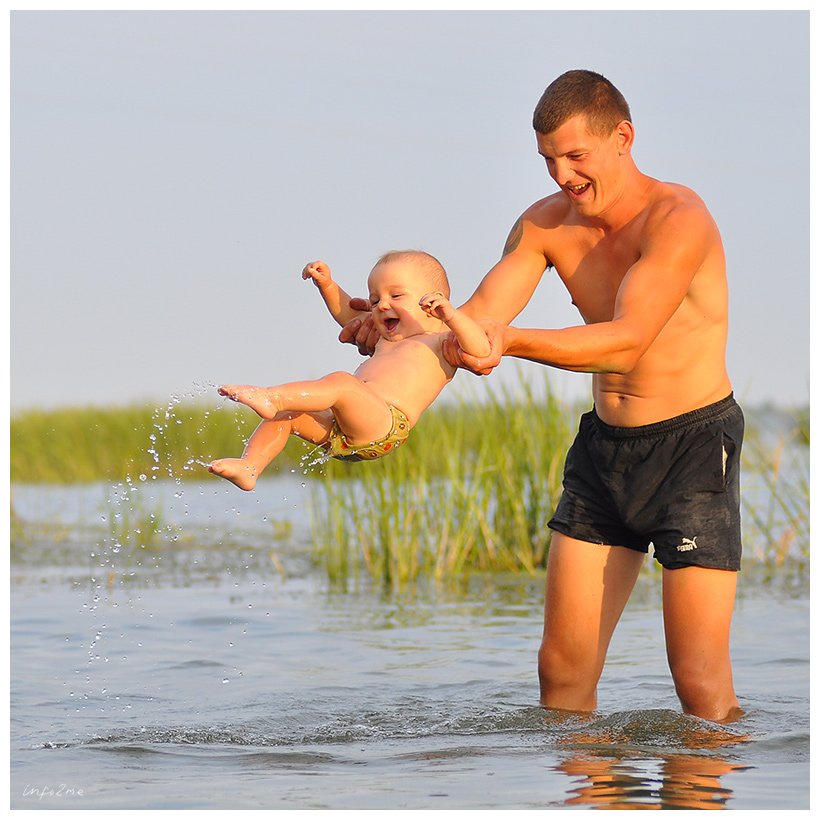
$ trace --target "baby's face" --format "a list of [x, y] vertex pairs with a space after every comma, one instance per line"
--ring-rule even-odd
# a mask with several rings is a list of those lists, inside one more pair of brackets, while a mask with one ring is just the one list
[[408, 262], [395, 261], [380, 264], [375, 267], [368, 278], [369, 295], [371, 306], [371, 314], [378, 329], [383, 338], [395, 341], [428, 332], [436, 332], [442, 330], [442, 324], [439, 320], [429, 316], [418, 305], [422, 296], [434, 289], [427, 275]]

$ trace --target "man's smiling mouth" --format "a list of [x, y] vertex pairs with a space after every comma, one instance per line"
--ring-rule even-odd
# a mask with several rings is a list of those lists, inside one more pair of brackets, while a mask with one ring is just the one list
[[586, 192], [586, 190], [590, 187], [591, 183], [585, 183], [580, 185], [570, 186], [565, 186], [566, 190], [573, 196], [579, 196]]

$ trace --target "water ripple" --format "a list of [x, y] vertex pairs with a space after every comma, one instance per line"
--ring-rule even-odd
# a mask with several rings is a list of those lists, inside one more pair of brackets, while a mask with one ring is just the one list
[[[95, 736], [78, 744], [124, 751], [135, 747], [173, 745], [234, 747], [238, 746], [277, 747], [342, 745], [371, 740], [401, 740], [431, 738], [478, 737], [503, 734], [516, 735], [518, 743], [526, 743], [526, 737], [569, 749], [616, 749], [624, 750], [685, 751], [724, 747], [749, 741], [750, 737], [737, 730], [668, 710], [637, 710], [602, 716], [585, 716], [554, 712], [533, 706], [506, 710], [498, 708], [458, 715], [446, 714], [439, 706], [418, 701], [412, 704], [402, 703], [388, 708], [335, 716], [332, 720], [305, 725], [305, 719], [316, 716], [316, 706], [300, 710], [290, 709], [275, 718], [260, 718], [244, 725], [196, 727], [145, 727], [116, 734]], [[796, 738], [783, 736], [779, 741], [794, 743]], [[302, 714], [301, 722], [293, 717]]]

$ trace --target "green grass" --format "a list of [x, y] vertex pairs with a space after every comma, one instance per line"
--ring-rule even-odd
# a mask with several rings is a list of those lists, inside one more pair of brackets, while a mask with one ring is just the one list
[[795, 417], [795, 425], [772, 440], [766, 440], [759, 428], [747, 429], [743, 451], [744, 487], [742, 491], [744, 502], [743, 515], [745, 552], [760, 565], [768, 576], [780, 575], [786, 570], [800, 576], [808, 573], [810, 562], [810, 467], [808, 455], [809, 435], [808, 413], [800, 412]]
[[[115, 408], [73, 408], [51, 411], [29, 411], [12, 417], [10, 428], [10, 481], [24, 483], [84, 483], [98, 481], [120, 481], [142, 474], [159, 478], [181, 478], [196, 472], [204, 474], [204, 465], [215, 458], [239, 454], [259, 420], [250, 410], [231, 405], [184, 404], [172, 401], [165, 407], [136, 406]], [[293, 441], [269, 471], [274, 472], [296, 465], [305, 448], [299, 441]]]
[[[550, 392], [546, 378], [536, 389], [522, 377], [513, 392], [482, 401], [440, 402], [424, 415], [405, 444], [396, 453], [375, 462], [322, 464], [308, 470], [315, 558], [333, 581], [343, 584], [361, 576], [391, 587], [401, 586], [422, 575], [448, 579], [471, 571], [534, 572], [544, 566], [549, 545], [548, 521], [559, 495], [563, 461], [577, 424], [577, 411], [560, 404]], [[11, 419], [11, 482], [139, 482], [141, 476], [163, 479], [209, 479], [204, 464], [216, 457], [239, 454], [258, 421], [250, 410], [227, 403], [215, 406], [171, 401], [166, 407], [82, 408], [20, 414]], [[809, 565], [809, 415], [801, 410], [791, 415], [792, 427], [777, 438], [771, 430], [784, 424], [747, 412], [747, 435], [744, 447], [744, 555], [763, 565], [772, 576], [782, 572], [785, 564], [804, 574]], [[126, 545], [137, 535], [141, 547], [164, 549], [162, 510], [135, 510], [130, 518], [111, 522], [111, 540]], [[294, 439], [268, 470], [305, 470], [304, 458], [313, 449]], [[21, 528], [11, 508], [12, 537]]]
[[[518, 393], [481, 405], [466, 403], [427, 412], [399, 453], [377, 462], [355, 466], [330, 464], [330, 481], [312, 485], [314, 545], [330, 579], [342, 583], [363, 573], [389, 587], [401, 586], [421, 575], [448, 578], [470, 571], [534, 571], [544, 566], [550, 539], [547, 523], [559, 496], [563, 460], [577, 424], [577, 412], [560, 405], [546, 388], [537, 394], [522, 381]], [[809, 566], [810, 535], [809, 530], [808, 415], [802, 411], [792, 414], [792, 425], [749, 411], [743, 461], [744, 481], [751, 491], [744, 494], [744, 561], [761, 569], [764, 580], [791, 574], [797, 582], [806, 577]], [[772, 432], [783, 425], [782, 434]]]
[[[536, 391], [522, 380], [516, 395], [502, 396], [482, 405], [468, 403], [432, 409], [422, 417], [405, 445], [389, 458], [355, 465], [329, 464], [327, 481], [312, 484], [314, 543], [330, 578], [340, 582], [363, 571], [390, 587], [404, 584], [422, 574], [442, 579], [468, 570], [533, 572], [545, 563], [550, 533], [546, 526], [559, 494], [563, 458], [571, 439], [570, 416], [547, 389]], [[340, 479], [340, 469], [356, 481]]]

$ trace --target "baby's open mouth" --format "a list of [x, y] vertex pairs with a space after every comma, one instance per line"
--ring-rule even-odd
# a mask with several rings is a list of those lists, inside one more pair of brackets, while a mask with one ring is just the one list
[[384, 324], [385, 322], [385, 327], [388, 333], [393, 333], [396, 329], [399, 323], [399, 319], [394, 317], [395, 318], [386, 318]]

